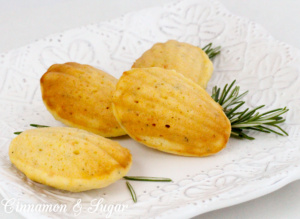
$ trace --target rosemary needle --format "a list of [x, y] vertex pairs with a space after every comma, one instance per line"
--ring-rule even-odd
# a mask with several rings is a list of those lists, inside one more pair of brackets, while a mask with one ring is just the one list
[[126, 182], [127, 188], [128, 188], [132, 197], [132, 199], [136, 204], [137, 200], [137, 197], [135, 192], [131, 184], [127, 181]]
[[50, 126], [36, 124], [30, 124], [30, 126], [38, 128], [48, 127]]
[[220, 46], [213, 48], [212, 47], [212, 43], [210, 43], [208, 44], [201, 49], [207, 54], [210, 59], [214, 58], [214, 57], [220, 53], [221, 46], [220, 48]]
[[[45, 127], [49, 127], [51, 126], [42, 125], [34, 124], [30, 124], [31, 127], [41, 128]], [[20, 132], [14, 132], [15, 135], [18, 135], [22, 133], [22, 131], [18, 131]]]
[[124, 176], [123, 178], [127, 180], [140, 181], [145, 181], [160, 182], [170, 182], [173, 181], [169, 178], [156, 177], [152, 177], [136, 176]]

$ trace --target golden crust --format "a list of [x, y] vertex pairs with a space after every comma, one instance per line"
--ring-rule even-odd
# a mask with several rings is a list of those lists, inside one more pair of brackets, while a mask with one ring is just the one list
[[129, 135], [134, 139], [150, 147], [170, 153], [187, 156], [206, 156], [216, 153], [225, 147], [230, 136], [231, 128], [230, 122], [222, 110], [221, 106], [212, 99], [205, 90], [195, 83], [173, 70], [167, 70], [160, 68], [154, 67], [152, 68], [137, 68], [124, 72], [117, 85], [113, 100], [113, 106], [114, 114], [118, 121]]
[[24, 131], [11, 142], [9, 150], [9, 156], [12, 163], [29, 178], [34, 181], [60, 189], [69, 191], [76, 192], [105, 187], [126, 175], [130, 168], [132, 162], [131, 155], [128, 149], [122, 147], [116, 142], [88, 132], [80, 129], [64, 127], [52, 127], [50, 128], [41, 128]]
[[114, 77], [104, 72], [93, 67], [92, 66], [69, 62], [64, 64], [53, 64], [42, 77], [40, 81], [43, 101], [47, 108], [54, 117], [56, 119], [69, 126], [83, 129], [100, 135], [106, 137], [112, 137], [124, 135], [126, 134], [122, 128], [119, 125], [114, 117], [111, 104], [113, 95], [117, 81]]
[[152, 48], [146, 51], [140, 58], [136, 60], [132, 67], [133, 68], [138, 68], [159, 67], [167, 69], [173, 69], [187, 77], [191, 79], [202, 87], [206, 89], [207, 84], [211, 77], [213, 70], [213, 65], [206, 53], [200, 48], [187, 43], [179, 42], [174, 40], [170, 40], [164, 43], [158, 43], [154, 44]]

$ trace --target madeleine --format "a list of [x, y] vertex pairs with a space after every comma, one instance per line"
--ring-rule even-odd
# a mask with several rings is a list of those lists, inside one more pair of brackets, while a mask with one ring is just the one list
[[132, 67], [133, 68], [138, 68], [159, 67], [167, 69], [173, 69], [187, 77], [191, 79], [202, 87], [206, 89], [207, 84], [211, 77], [213, 72], [213, 65], [211, 61], [205, 52], [200, 48], [187, 43], [179, 42], [175, 40], [170, 40], [164, 43], [158, 43], [154, 44], [152, 48], [146, 51], [140, 58], [136, 60]]
[[132, 161], [131, 155], [128, 149], [122, 147], [116, 142], [86, 131], [74, 128], [62, 127], [53, 127], [49, 128], [38, 128], [25, 131], [12, 140], [9, 149], [9, 157], [12, 163], [31, 180], [56, 188], [73, 192], [78, 192], [105, 187], [123, 177], [129, 171]]
[[137, 68], [124, 72], [117, 85], [113, 100], [113, 106], [114, 114], [118, 121], [129, 135], [138, 142], [158, 150], [174, 154], [188, 156], [206, 156], [216, 153], [225, 147], [230, 136], [231, 128], [230, 122], [222, 110], [221, 106], [213, 100], [205, 90], [194, 82], [173, 70], [168, 70], [161, 68], [155, 67], [153, 68]]
[[125, 135], [124, 130], [120, 127], [113, 114], [112, 109], [112, 97], [116, 87], [117, 79], [110, 75], [100, 70], [88, 65], [84, 65], [70, 62], [70, 63], [52, 65], [42, 77], [40, 81], [42, 96], [44, 103], [49, 111], [54, 117], [57, 120], [69, 126], [83, 129], [100, 135], [106, 137], [112, 137]]

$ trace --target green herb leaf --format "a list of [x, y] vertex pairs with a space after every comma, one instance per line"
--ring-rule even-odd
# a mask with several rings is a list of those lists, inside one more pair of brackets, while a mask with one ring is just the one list
[[216, 55], [220, 54], [220, 50], [221, 48], [220, 46], [213, 48], [212, 47], [212, 43], [210, 43], [208, 44], [201, 49], [207, 54], [210, 59], [213, 59]]
[[161, 182], [170, 182], [173, 181], [169, 178], [156, 177], [152, 177], [136, 176], [124, 176], [123, 178], [128, 180], [139, 181], [146, 181]]
[[132, 197], [132, 199], [136, 204], [137, 200], [137, 197], [135, 192], [131, 184], [127, 181], [126, 182], [127, 188], [128, 188]]
[[[42, 128], [46, 127], [50, 127], [50, 126], [35, 124], [30, 124], [31, 127]], [[21, 131], [19, 132], [14, 132], [15, 135], [18, 135], [22, 133]]]
[[38, 128], [50, 127], [49, 126], [36, 124], [30, 124], [30, 126]]

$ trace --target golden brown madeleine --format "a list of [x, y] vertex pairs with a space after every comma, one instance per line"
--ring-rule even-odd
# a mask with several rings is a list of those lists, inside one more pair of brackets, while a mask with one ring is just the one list
[[112, 97], [116, 87], [117, 79], [110, 75], [89, 65], [84, 65], [70, 62], [70, 63], [52, 65], [42, 77], [40, 81], [43, 100], [47, 108], [54, 117], [56, 119], [69, 126], [83, 129], [100, 135], [106, 137], [112, 137], [125, 135], [125, 133], [116, 120], [112, 111]]
[[38, 128], [25, 131], [12, 140], [9, 150], [9, 156], [12, 163], [30, 179], [34, 181], [60, 189], [69, 191], [76, 192], [105, 187], [126, 175], [130, 168], [132, 161], [131, 155], [128, 149], [122, 147], [116, 142], [86, 131], [74, 128], [62, 127], [51, 127], [49, 128]]
[[230, 136], [231, 128], [230, 122], [222, 110], [221, 106], [214, 101], [205, 90], [198, 85], [174, 70], [167, 70], [156, 67], [151, 68], [137, 68], [124, 72], [117, 85], [113, 100], [113, 106], [114, 114], [118, 121], [129, 135], [134, 139], [150, 147], [170, 153], [187, 156], [205, 156], [216, 153], [225, 147]]
[[159, 67], [167, 69], [173, 69], [187, 77], [191, 79], [198, 84], [204, 88], [206, 88], [207, 84], [211, 77], [213, 70], [213, 65], [206, 53], [200, 48], [187, 43], [179, 42], [174, 40], [170, 40], [165, 43], [158, 43], [154, 44], [152, 48], [148, 50], [133, 64], [132, 68], [138, 68]]

